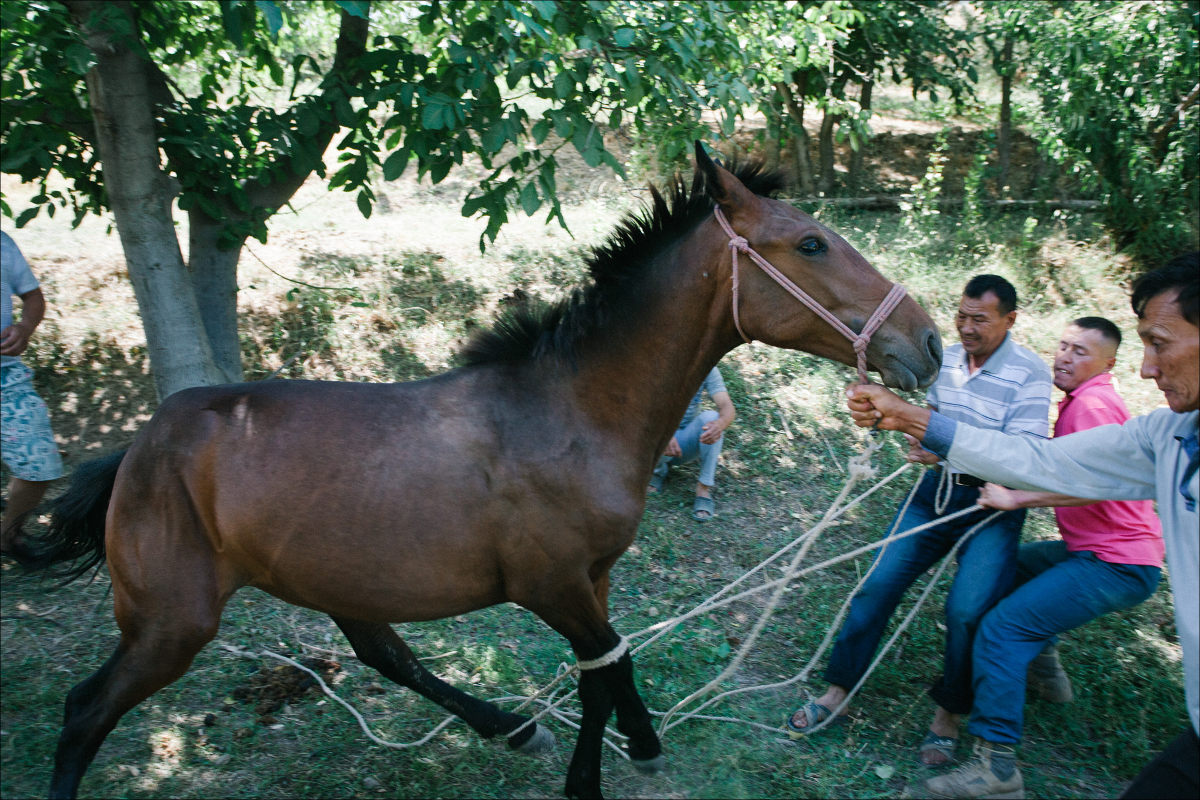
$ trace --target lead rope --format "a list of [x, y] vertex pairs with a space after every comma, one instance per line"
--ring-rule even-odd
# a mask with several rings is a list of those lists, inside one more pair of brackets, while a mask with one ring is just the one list
[[905, 288], [899, 284], [895, 284], [868, 320], [860, 333], [856, 333], [749, 246], [747, 240], [735, 233], [718, 206], [714, 206], [714, 216], [730, 240], [729, 244], [732, 260], [732, 309], [735, 326], [742, 339], [748, 344], [753, 340], [745, 334], [740, 322], [739, 309], [739, 253], [745, 253], [769, 276], [793, 296], [851, 341], [857, 360], [857, 367], [860, 383], [868, 383], [865, 351], [873, 335], [906, 294]]

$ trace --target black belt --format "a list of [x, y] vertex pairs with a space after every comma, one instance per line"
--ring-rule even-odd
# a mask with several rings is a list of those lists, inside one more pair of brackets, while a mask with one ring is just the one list
[[[982, 487], [987, 482], [976, 476], [965, 473], [951, 473], [950, 482], [955, 485], [976, 488]], [[944, 465], [940, 464], [935, 467], [936, 470], [941, 471], [945, 469]]]

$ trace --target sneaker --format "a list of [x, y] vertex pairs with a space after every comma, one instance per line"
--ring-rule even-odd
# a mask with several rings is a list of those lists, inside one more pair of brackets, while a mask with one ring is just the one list
[[980, 740], [974, 746], [974, 757], [963, 766], [943, 775], [928, 779], [924, 782], [925, 796], [935, 798], [998, 800], [1022, 800], [1025, 796], [1022, 776], [1016, 765], [1015, 748], [1010, 745], [997, 744]]

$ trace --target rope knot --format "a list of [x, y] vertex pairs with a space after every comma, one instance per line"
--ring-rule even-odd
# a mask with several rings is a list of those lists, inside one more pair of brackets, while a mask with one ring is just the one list
[[748, 252], [750, 249], [748, 242], [744, 237], [738, 236], [733, 236], [730, 240], [729, 244], [730, 248], [743, 252]]
[[853, 342], [852, 345], [856, 354], [863, 354], [870, 343], [870, 336], [859, 335]]

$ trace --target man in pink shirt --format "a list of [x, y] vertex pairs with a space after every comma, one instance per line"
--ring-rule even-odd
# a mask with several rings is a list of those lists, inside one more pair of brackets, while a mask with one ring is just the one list
[[[1001, 510], [1053, 505], [1062, 539], [1021, 545], [1016, 589], [983, 618], [974, 641], [973, 662], [974, 703], [967, 730], [982, 740], [991, 758], [977, 758], [957, 770], [925, 781], [929, 796], [955, 798], [995, 796], [1022, 797], [1024, 792], [995, 793], [1020, 783], [1008, 774], [1015, 770], [1015, 749], [1022, 731], [1026, 681], [1046, 699], [1063, 703], [1071, 699], [1071, 687], [1055, 650], [1056, 636], [1109, 612], [1135, 606], [1151, 596], [1159, 583], [1164, 552], [1160, 522], [1150, 501], [1093, 501], [1045, 492], [1011, 490], [989, 482], [980, 493], [979, 503]], [[1102, 425], [1124, 423], [1131, 416], [1112, 384], [1111, 370], [1121, 338], [1120, 330], [1108, 319], [1084, 316], [1069, 325], [1061, 337], [1053, 369], [1054, 384], [1064, 392], [1054, 430], [1055, 437]]]

